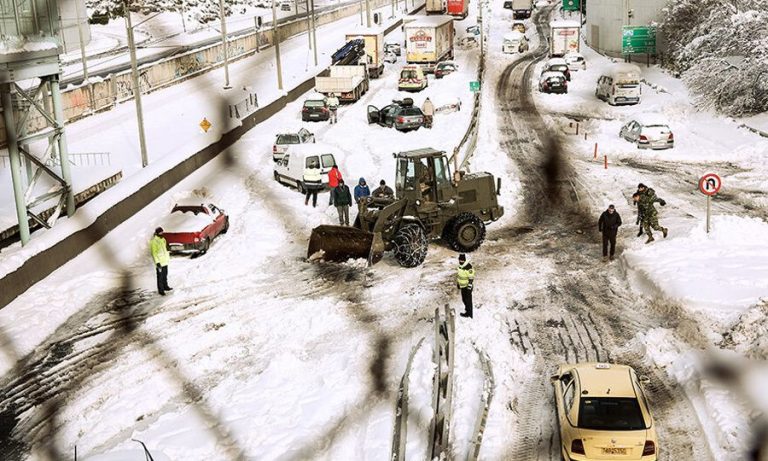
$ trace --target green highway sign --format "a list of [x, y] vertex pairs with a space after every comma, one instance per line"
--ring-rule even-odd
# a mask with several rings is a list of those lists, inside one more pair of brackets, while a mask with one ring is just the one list
[[469, 81], [470, 90], [473, 92], [479, 92], [480, 90], [480, 82], [478, 81], [471, 81], [470, 83]]
[[656, 54], [656, 30], [655, 26], [623, 26], [622, 39], [622, 54]]
[[567, 11], [579, 11], [580, 9], [580, 4], [581, 0], [563, 0], [562, 6], [562, 10]]

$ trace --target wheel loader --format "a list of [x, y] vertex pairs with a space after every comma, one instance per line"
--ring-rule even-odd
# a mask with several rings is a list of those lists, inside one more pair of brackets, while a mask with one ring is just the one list
[[395, 198], [381, 198], [369, 197], [360, 204], [359, 212], [353, 227], [322, 225], [313, 229], [308, 248], [308, 258], [340, 262], [350, 259], [365, 258], [371, 265], [381, 260], [385, 251], [391, 251], [399, 264], [405, 267], [416, 267], [424, 261], [430, 240], [441, 238], [457, 252], [471, 252], [478, 248], [485, 238], [485, 225], [500, 218], [505, 211], [496, 201], [500, 191], [500, 179], [494, 181], [493, 175], [485, 172], [468, 174], [460, 172], [452, 177], [446, 153], [428, 147], [394, 154], [396, 165]]

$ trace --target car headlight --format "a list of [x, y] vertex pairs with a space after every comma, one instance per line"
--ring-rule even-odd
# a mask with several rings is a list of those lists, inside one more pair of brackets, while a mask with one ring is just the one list
[[421, 200], [419, 199], [418, 198], [415, 202], [415, 203], [418, 208], [421, 204]]

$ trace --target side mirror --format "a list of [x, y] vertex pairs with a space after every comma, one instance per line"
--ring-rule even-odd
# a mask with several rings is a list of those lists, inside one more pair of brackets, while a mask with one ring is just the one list
[[644, 376], [639, 376], [638, 379], [641, 384], [645, 386], [645, 385], [649, 385], [651, 382], [650, 378], [646, 376], [642, 375]]
[[552, 375], [550, 378], [550, 382], [553, 383], [560, 381], [561, 377], [560, 375]]
[[497, 178], [496, 193], [497, 196], [500, 196], [501, 186], [501, 177]]

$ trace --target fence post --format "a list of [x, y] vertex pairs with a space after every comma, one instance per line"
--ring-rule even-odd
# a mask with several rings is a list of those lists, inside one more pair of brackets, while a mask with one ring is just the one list
[[607, 155], [604, 155], [604, 169], [608, 169], [608, 162]]
[[598, 145], [598, 143], [595, 143], [594, 150], [594, 152], [593, 159], [597, 159]]

